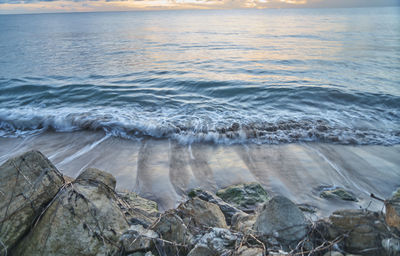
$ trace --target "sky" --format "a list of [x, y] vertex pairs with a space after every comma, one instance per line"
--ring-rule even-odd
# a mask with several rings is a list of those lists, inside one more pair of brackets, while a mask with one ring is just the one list
[[34, 13], [57, 12], [82, 12], [105, 11], [152, 10], [187, 9], [225, 9], [248, 8], [319, 8], [342, 7], [386, 6], [400, 6], [400, 0], [0, 0], [0, 14], [15, 13]]

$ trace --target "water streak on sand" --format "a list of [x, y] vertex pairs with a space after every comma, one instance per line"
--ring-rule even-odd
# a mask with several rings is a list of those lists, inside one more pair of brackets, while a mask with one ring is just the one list
[[[342, 180], [346, 181], [349, 185], [356, 188], [361, 191], [362, 191], [366, 194], [370, 193], [363, 188], [358, 185], [354, 180], [352, 180], [345, 176], [344, 172], [334, 163], [329, 160], [323, 153], [316, 148], [313, 148], [308, 145], [304, 143], [301, 143], [301, 144], [314, 152], [330, 165], [334, 171], [335, 170], [337, 174], [338, 174], [343, 178]], [[335, 186], [336, 188], [336, 184], [332, 184], [334, 188]]]
[[[92, 143], [92, 144], [84, 146], [83, 148], [66, 158], [58, 164], [63, 165], [64, 165], [79, 157], [88, 152], [104, 141], [110, 137], [111, 136], [107, 134], [101, 139]], [[53, 156], [54, 158], [54, 155]]]
[[[399, 186], [400, 174], [398, 167], [400, 163], [398, 156], [400, 150], [399, 146], [349, 146], [314, 143], [274, 145], [256, 145], [252, 144], [234, 145], [193, 144], [187, 147], [173, 141], [163, 140], [150, 140], [134, 141], [106, 136], [100, 132], [94, 135], [88, 132], [77, 132], [68, 134], [48, 133], [38, 135], [27, 140], [19, 138], [0, 138], [0, 143], [5, 146], [0, 148], [0, 154], [4, 156], [2, 162], [9, 158], [32, 148], [40, 150], [47, 155], [53, 155], [52, 162], [67, 175], [76, 177], [83, 168], [90, 166], [110, 172], [117, 177], [117, 188], [136, 191], [141, 195], [157, 201], [163, 210], [171, 208], [184, 199], [187, 192], [193, 188], [200, 187], [214, 192], [225, 186], [245, 182], [259, 182], [273, 194], [283, 194], [298, 203], [306, 203], [321, 209], [320, 215], [326, 215], [337, 208], [355, 208], [368, 206], [371, 201], [370, 209], [380, 210], [383, 204], [370, 198], [368, 194], [373, 193], [382, 198], [387, 198]], [[330, 201], [319, 197], [319, 187], [322, 185], [342, 187], [351, 191], [359, 198], [360, 202]], [[86, 145], [97, 145], [87, 150]], [[13, 148], [12, 153], [6, 148]]]

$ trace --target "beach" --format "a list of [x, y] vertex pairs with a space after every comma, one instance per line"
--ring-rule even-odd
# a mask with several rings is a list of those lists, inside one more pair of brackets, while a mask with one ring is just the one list
[[[353, 5], [348, 1], [247, 1], [244, 9], [231, 9], [230, 4], [239, 4], [244, 1], [190, 1], [195, 6], [221, 5], [222, 9], [149, 10], [121, 11], [124, 5], [155, 4], [159, 1], [20, 1], [11, 4], [4, 0], [0, 7], [15, 8], [0, 17], [0, 255], [76, 255], [195, 256], [236, 255], [240, 256], [291, 255], [341, 256], [346, 255], [391, 256], [400, 254], [400, 31], [400, 7], [378, 3]], [[24, 6], [58, 6], [57, 11], [65, 11], [66, 3], [84, 8], [114, 5], [120, 11], [44, 13], [11, 14]], [[170, 8], [187, 1], [160, 1]], [[272, 5], [294, 8], [257, 8]]]
[[[284, 195], [299, 204], [305, 204], [315, 207], [319, 217], [327, 216], [337, 209], [362, 208], [378, 211], [382, 210], [383, 203], [370, 197], [371, 193], [382, 199], [389, 198], [394, 190], [400, 186], [399, 181], [400, 171], [399, 146], [361, 146], [335, 145], [323, 143], [306, 143], [275, 145], [218, 145], [199, 143], [184, 145], [168, 140], [146, 139], [135, 141], [107, 136], [103, 133], [77, 132], [73, 133], [46, 133], [26, 139], [1, 139], [1, 163], [10, 158], [31, 149], [41, 150], [63, 174], [75, 178], [87, 167], [94, 167], [108, 172], [114, 175], [117, 181], [117, 189], [133, 191], [146, 198], [155, 200], [163, 211], [173, 208], [186, 199], [186, 195], [191, 189], [200, 188], [214, 192], [230, 185], [249, 182], [257, 182], [263, 185], [266, 190], [275, 195]], [[330, 200], [319, 197], [324, 185], [330, 187], [342, 187], [354, 193], [359, 201]]]

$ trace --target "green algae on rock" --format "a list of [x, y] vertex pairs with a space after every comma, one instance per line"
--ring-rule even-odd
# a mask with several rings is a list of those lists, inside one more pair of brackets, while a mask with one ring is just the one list
[[400, 188], [397, 189], [397, 190], [393, 192], [392, 197], [392, 199], [400, 199]]
[[357, 202], [358, 200], [351, 192], [347, 191], [342, 188], [334, 188], [336, 189], [326, 190], [325, 190], [320, 193], [320, 197], [322, 198], [329, 199], [340, 199], [346, 201], [352, 201]]
[[216, 194], [218, 196], [228, 203], [231, 204], [241, 210], [247, 212], [254, 212], [258, 205], [267, 202], [269, 198], [269, 196], [265, 189], [258, 183], [246, 183], [242, 184], [234, 185], [228, 187], [224, 189], [219, 190]]

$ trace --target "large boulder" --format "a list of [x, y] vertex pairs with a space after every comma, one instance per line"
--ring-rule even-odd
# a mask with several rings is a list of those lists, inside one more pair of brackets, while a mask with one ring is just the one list
[[226, 202], [245, 212], [254, 212], [258, 205], [266, 202], [269, 198], [268, 194], [265, 190], [260, 184], [256, 183], [244, 183], [246, 184], [241, 184], [230, 186], [217, 192], [216, 195], [223, 199]]
[[37, 151], [30, 151], [18, 157], [9, 160], [0, 166], [0, 240], [2, 244], [0, 247], [0, 254], [4, 254], [12, 248], [29, 230], [34, 224], [34, 220], [42, 213], [46, 206], [60, 190], [64, 183], [63, 177], [53, 164], [42, 154]]
[[385, 255], [382, 246], [382, 240], [391, 236], [385, 225], [383, 216], [380, 213], [363, 210], [340, 210], [334, 212], [329, 218], [331, 225], [329, 229], [329, 235], [331, 239], [335, 239], [341, 235], [345, 234], [343, 245], [343, 249], [347, 252], [365, 255]]
[[115, 254], [120, 248], [119, 239], [122, 235], [129, 227], [128, 222], [119, 206], [119, 199], [114, 190], [115, 183], [105, 173], [95, 169], [86, 169], [77, 179], [77, 180], [61, 190], [39, 219], [37, 224], [16, 248], [15, 255], [106, 255]]
[[228, 225], [231, 225], [232, 217], [236, 214], [242, 212], [242, 211], [235, 207], [229, 204], [224, 201], [219, 197], [218, 197], [211, 192], [199, 189], [195, 189], [191, 191], [190, 191], [189, 195], [191, 198], [196, 197], [198, 197], [203, 200], [218, 205], [225, 217], [226, 221]]
[[223, 214], [219, 207], [215, 204], [207, 202], [196, 197], [196, 198], [191, 199], [182, 204], [178, 208], [178, 213], [184, 221], [187, 226], [204, 227], [211, 227], [228, 228]]
[[254, 229], [259, 233], [264, 236], [274, 237], [284, 244], [289, 244], [301, 240], [307, 234], [308, 228], [306, 218], [302, 212], [295, 204], [285, 197], [281, 196], [275, 196], [266, 203], [262, 208], [258, 216], [254, 225]]

